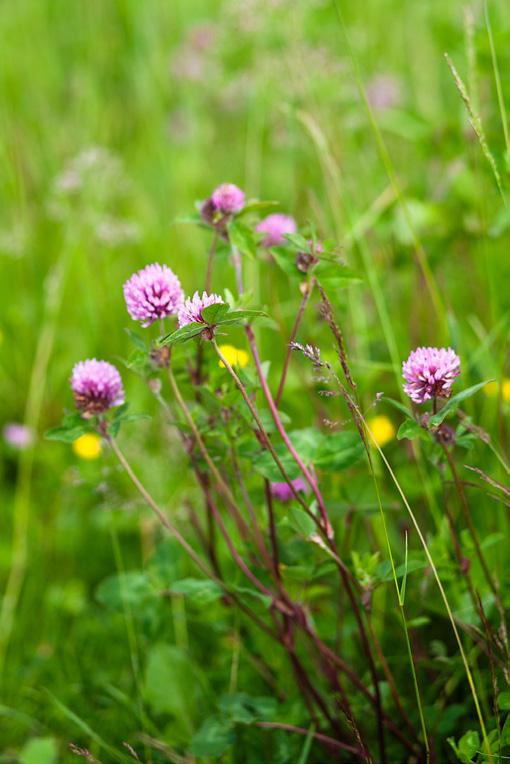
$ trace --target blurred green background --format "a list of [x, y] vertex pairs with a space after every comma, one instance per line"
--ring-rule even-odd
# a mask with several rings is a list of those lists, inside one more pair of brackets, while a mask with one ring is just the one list
[[[278, 200], [303, 226], [312, 220], [321, 236], [336, 240], [347, 263], [361, 272], [364, 284], [334, 296], [365, 404], [381, 389], [397, 398], [398, 364], [416, 344], [453, 343], [463, 358], [466, 383], [508, 375], [509, 215], [443, 54], [448, 52], [466, 84], [505, 186], [509, 164], [483, 3], [452, 0], [365, 0], [249, 0], [23, 0], [0, 3], [1, 58], [0, 77], [1, 422], [25, 422], [36, 431], [35, 447], [19, 451], [3, 443], [0, 527], [0, 579], [6, 592], [0, 625], [0, 761], [29, 763], [77, 760], [66, 751], [69, 740], [91, 744], [102, 761], [127, 760], [121, 745], [137, 724], [132, 706], [139, 672], [121, 608], [106, 608], [97, 587], [116, 570], [136, 568], [151, 555], [154, 532], [149, 519], [140, 521], [140, 504], [107, 456], [87, 463], [65, 445], [43, 441], [43, 434], [71, 404], [68, 381], [72, 364], [94, 355], [115, 362], [130, 351], [121, 285], [134, 270], [153, 260], [169, 264], [179, 275], [187, 293], [203, 286], [208, 233], [175, 221], [223, 180], [237, 183], [251, 197]], [[139, 469], [169, 509], [178, 515], [189, 476], [177, 442], [173, 453], [162, 449], [163, 425], [144, 422], [124, 433], [125, 445]], [[296, 303], [296, 285], [249, 262], [246, 279], [255, 303], [269, 306], [281, 332], [261, 331], [264, 357], [277, 359], [288, 335]], [[510, 99], [510, 18], [505, 1], [489, 3], [503, 101]], [[417, 261], [421, 251], [406, 219], [395, 183], [400, 189], [437, 286], [447, 321], [439, 323]], [[480, 422], [506, 445], [505, 401], [486, 398], [480, 403]], [[147, 410], [152, 404], [135, 377], [122, 372], [133, 407]], [[175, 624], [164, 636], [168, 644], [200, 639], [203, 623], [184, 636]], [[288, 409], [300, 411], [299, 377], [291, 372]], [[234, 285], [226, 262], [216, 272], [215, 290]], [[158, 637], [157, 617], [142, 626], [153, 641]], [[29, 759], [31, 738], [45, 739], [39, 752]], [[190, 673], [183, 665], [180, 685], [185, 695]], [[302, 337], [314, 339], [313, 315]], [[94, 736], [117, 748], [110, 753]]]

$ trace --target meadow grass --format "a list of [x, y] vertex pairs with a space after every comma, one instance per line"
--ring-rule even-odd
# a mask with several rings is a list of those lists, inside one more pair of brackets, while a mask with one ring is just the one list
[[[22, 451], [3, 441], [0, 528], [0, 762], [42, 764], [77, 761], [224, 762], [426, 761], [497, 762], [510, 755], [508, 653], [506, 634], [510, 376], [508, 134], [510, 16], [503, 0], [483, 3], [328, 0], [110, 0], [24, 0], [0, 5], [2, 38], [0, 203], [2, 423], [23, 422], [35, 433], [35, 443]], [[322, 367], [297, 349], [291, 353], [278, 421], [271, 406], [302, 296], [303, 275], [281, 267], [262, 250], [242, 260], [245, 304], [270, 316], [253, 323], [256, 341], [237, 324], [216, 339], [251, 353], [247, 366], [220, 364], [212, 343], [201, 343], [201, 362], [210, 387], [197, 395], [185, 372], [196, 361], [196, 344], [175, 347], [173, 369], [156, 396], [125, 363], [134, 349], [125, 327], [156, 341], [161, 326], [140, 330], [127, 314], [121, 287], [133, 272], [152, 262], [166, 263], [179, 275], [186, 295], [205, 288], [211, 232], [185, 220], [222, 181], [235, 182], [251, 198], [274, 200], [307, 234], [325, 240], [358, 279], [323, 282], [334, 320], [315, 282], [297, 326], [296, 342], [320, 347]], [[88, 460], [70, 444], [43, 438], [73, 406], [68, 381], [75, 362], [96, 356], [114, 362], [122, 374], [131, 411], [149, 416], [123, 424], [115, 443]], [[463, 365], [453, 393], [495, 379], [459, 405], [453, 467], [439, 444], [407, 419], [410, 404], [402, 389], [401, 364], [418, 345], [453, 346]], [[288, 454], [279, 451], [282, 434], [314, 428], [321, 450], [329, 435], [359, 432], [360, 456], [345, 468], [317, 464], [316, 506], [324, 496], [336, 538], [330, 546], [309, 496], [271, 505], [263, 478], [286, 481], [253, 446], [253, 418], [289, 470]], [[212, 292], [240, 292], [227, 246], [220, 246], [213, 263]], [[189, 440], [201, 444], [193, 456], [216, 486], [217, 516], [190, 455]], [[302, 617], [292, 649], [268, 631]], [[392, 426], [383, 445], [371, 423], [382, 414]], [[215, 395], [235, 412], [234, 421], [216, 419]], [[176, 531], [207, 566], [198, 569], [176, 540]], [[268, 567], [251, 563], [277, 537]], [[244, 523], [255, 518], [255, 538], [243, 541]], [[275, 514], [256, 532], [267, 501]], [[410, 749], [390, 727], [397, 718]], [[347, 357], [335, 342], [335, 327], [342, 335]], [[267, 604], [282, 581], [286, 594]], [[351, 580], [360, 621], [348, 597]], [[248, 515], [235, 516], [238, 503], [248, 506]], [[403, 422], [409, 438], [394, 437]]]

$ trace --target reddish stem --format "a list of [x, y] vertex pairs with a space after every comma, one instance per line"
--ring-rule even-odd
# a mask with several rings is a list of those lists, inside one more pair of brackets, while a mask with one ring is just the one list
[[263, 372], [254, 334], [250, 325], [246, 325], [245, 330], [254, 360], [259, 380], [266, 400], [276, 427], [287, 448], [309, 484], [316, 499], [322, 519], [324, 529], [328, 538], [332, 538], [333, 531], [329, 519], [326, 507], [321, 493], [315, 478], [306, 466], [294, 447], [281, 421], [278, 409], [275, 403]]

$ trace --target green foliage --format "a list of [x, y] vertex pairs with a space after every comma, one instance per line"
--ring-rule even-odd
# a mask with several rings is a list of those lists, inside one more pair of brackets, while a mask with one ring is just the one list
[[58, 749], [55, 739], [50, 737], [38, 737], [30, 740], [25, 744], [18, 757], [20, 764], [56, 764], [58, 757]]
[[84, 434], [90, 432], [94, 432], [94, 423], [90, 420], [86, 420], [78, 413], [64, 415], [61, 426], [49, 429], [44, 436], [49, 440], [53, 440], [67, 443], [71, 443]]
[[467, 731], [459, 740], [457, 745], [453, 738], [448, 738], [448, 741], [455, 752], [458, 760], [464, 764], [470, 764], [480, 750], [480, 740], [479, 733], [475, 731]]
[[[289, 431], [289, 437], [300, 456], [305, 463], [318, 465], [326, 472], [336, 473], [353, 465], [363, 457], [364, 449], [358, 435], [352, 432], [325, 432], [312, 428], [305, 428], [301, 430]], [[271, 481], [282, 481], [281, 473], [268, 452], [264, 450], [253, 460], [253, 466], [258, 472]], [[283, 445], [276, 445], [276, 450], [283, 464], [286, 471], [292, 479], [298, 478], [300, 471], [295, 462]]]
[[155, 644], [150, 650], [147, 657], [145, 679], [145, 694], [147, 701], [156, 714], [169, 714], [184, 722], [186, 726], [190, 728], [197, 712], [199, 698], [202, 692], [202, 685], [203, 679], [197, 667], [186, 653], [178, 647], [167, 644]]
[[437, 414], [434, 414], [430, 419], [431, 426], [436, 426], [442, 423], [448, 415], [454, 413], [462, 402], [466, 400], [479, 391], [488, 384], [488, 380], [463, 390], [450, 398]]
[[200, 606], [216, 601], [222, 597], [223, 593], [221, 587], [211, 580], [205, 580], [189, 578], [172, 583], [170, 590], [172, 593], [185, 595], [186, 599]]
[[226, 304], [214, 304], [202, 310], [203, 323], [196, 322], [192, 322], [163, 337], [159, 341], [159, 345], [173, 345], [183, 343], [199, 336], [205, 336], [209, 328], [214, 332], [223, 326], [239, 324], [246, 319], [252, 320], [260, 316], [265, 316], [265, 312], [252, 309], [233, 310]]
[[198, 732], [193, 738], [191, 746], [191, 753], [196, 756], [203, 756], [215, 758], [220, 756], [233, 744], [235, 737], [232, 723], [219, 716], [216, 715], [208, 718]]
[[229, 237], [232, 245], [243, 255], [253, 258], [255, 258], [257, 253], [257, 248], [254, 234], [251, 227], [240, 222], [236, 219], [233, 219], [228, 227]]
[[407, 439], [412, 440], [419, 437], [424, 437], [425, 433], [421, 425], [416, 421], [411, 419], [407, 419], [401, 424], [397, 433], [397, 440]]

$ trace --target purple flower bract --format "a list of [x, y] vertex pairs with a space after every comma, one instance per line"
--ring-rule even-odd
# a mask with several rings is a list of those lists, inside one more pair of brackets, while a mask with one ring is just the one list
[[70, 382], [76, 406], [84, 415], [88, 417], [102, 413], [112, 407], [123, 404], [125, 399], [122, 380], [116, 367], [105, 361], [92, 359], [79, 362], [74, 366]]
[[403, 375], [406, 381], [403, 391], [416, 403], [421, 403], [437, 397], [446, 398], [450, 396], [452, 386], [456, 378], [460, 373], [460, 359], [453, 349], [449, 348], [420, 347], [411, 353], [408, 359], [403, 364]]
[[294, 234], [297, 230], [297, 226], [295, 220], [290, 216], [280, 213], [276, 213], [267, 216], [259, 222], [256, 228], [257, 232], [265, 234], [261, 244], [265, 247], [281, 246], [285, 243], [285, 234]]
[[215, 294], [208, 295], [204, 290], [201, 297], [198, 291], [194, 293], [193, 297], [187, 298], [180, 306], [178, 314], [178, 319], [179, 327], [181, 327], [194, 322], [205, 323], [202, 314], [202, 310], [207, 307], [214, 304], [224, 304], [223, 298]]
[[[287, 482], [272, 482], [270, 485], [270, 490], [273, 497], [278, 500], [284, 502], [290, 501], [294, 496], [291, 488]], [[292, 481], [291, 481], [295, 491], [306, 493], [307, 491], [307, 487], [303, 479], [300, 477]]]
[[123, 287], [124, 295], [128, 312], [133, 319], [139, 321], [143, 327], [149, 326], [155, 321], [177, 313], [183, 299], [183, 292], [178, 278], [169, 267], [157, 263], [148, 265], [141, 270], [133, 274]]

